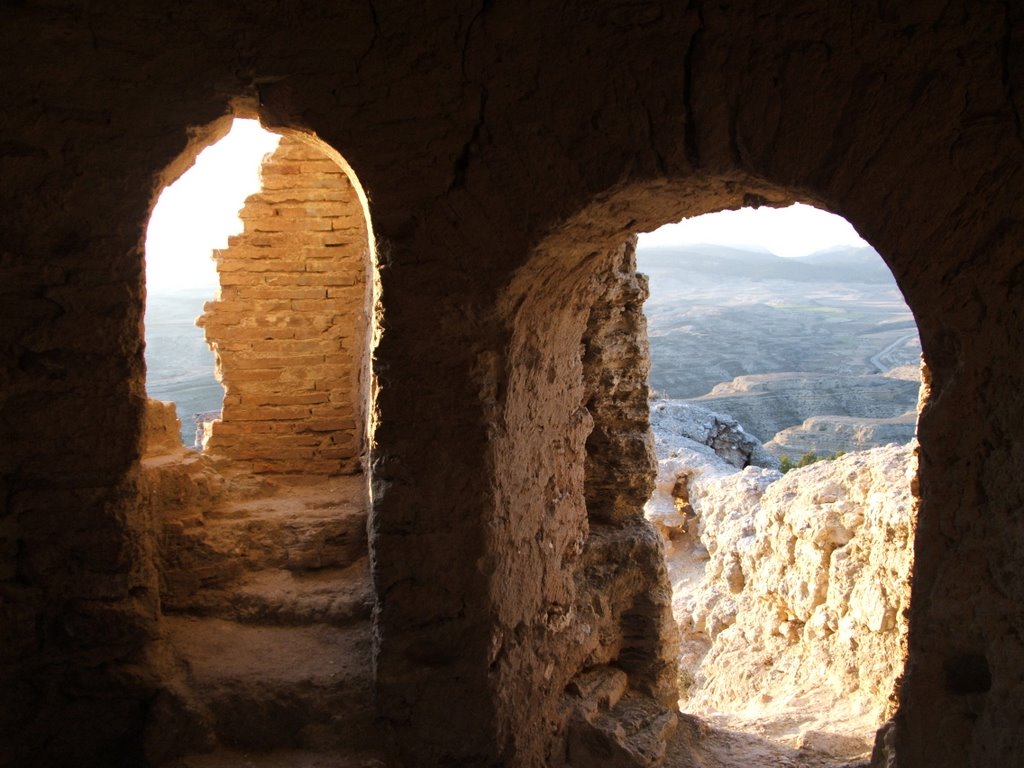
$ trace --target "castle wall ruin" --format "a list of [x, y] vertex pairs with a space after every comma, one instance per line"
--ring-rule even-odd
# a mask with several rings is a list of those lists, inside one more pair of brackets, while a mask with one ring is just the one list
[[[411, 766], [560, 766], [575, 737], [561, 706], [584, 658], [560, 654], [594, 629], [575, 603], [641, 539], [626, 537], [580, 566], [588, 530], [585, 468], [591, 427], [580, 342], [617, 248], [637, 231], [724, 207], [808, 202], [846, 217], [888, 262], [918, 322], [931, 390], [920, 416], [920, 497], [906, 667], [897, 714], [879, 739], [877, 765], [1016, 766], [1024, 755], [1024, 538], [1020, 427], [1024, 420], [1020, 243], [1024, 241], [1022, 12], [1015, 4], [914, 2], [851, 7], [811, 0], [765, 9], [755, 3], [402, 4], [323, 3], [287, 17], [263, 0], [230, 9], [209, 5], [156, 6], [70, 0], [60, 4], [9, 3], [0, 12], [0, 75], [7, 91], [0, 123], [0, 425], [0, 724], [2, 765], [143, 765], [142, 737], [164, 682], [152, 652], [164, 634], [152, 521], [144, 514], [139, 481], [145, 405], [143, 347], [143, 234], [156, 195], [227, 129], [231, 115], [258, 116], [271, 128], [313, 136], [342, 154], [365, 190], [378, 253], [370, 469], [376, 697], [395, 752]], [[635, 671], [657, 651], [636, 643]]]
[[229, 247], [214, 253], [220, 280], [219, 295], [199, 321], [216, 356], [218, 377], [225, 389], [222, 417], [210, 424], [203, 449], [240, 471], [273, 474], [327, 475], [359, 471], [365, 444], [370, 305], [368, 236], [362, 206], [344, 171], [319, 149], [296, 138], [283, 137], [276, 151], [261, 164], [261, 191], [247, 199], [240, 214], [245, 230], [229, 239]]

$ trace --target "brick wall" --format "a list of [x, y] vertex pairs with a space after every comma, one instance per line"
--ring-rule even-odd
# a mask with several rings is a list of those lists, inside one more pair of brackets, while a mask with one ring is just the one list
[[242, 211], [244, 233], [229, 239], [229, 248], [215, 252], [221, 284], [220, 298], [208, 304], [200, 323], [217, 358], [218, 374], [225, 389], [223, 415], [209, 427], [205, 447], [211, 457], [229, 460], [234, 467], [260, 473], [295, 473], [325, 475], [358, 471], [364, 439], [368, 312], [368, 238], [364, 214], [354, 189], [338, 165], [314, 147], [286, 136], [262, 165], [262, 191], [248, 198]]

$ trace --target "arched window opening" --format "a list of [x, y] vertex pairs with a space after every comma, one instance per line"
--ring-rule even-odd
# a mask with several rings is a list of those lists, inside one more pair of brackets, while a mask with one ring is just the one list
[[680, 630], [679, 707], [725, 729], [744, 730], [788, 748], [849, 759], [870, 751], [876, 729], [892, 714], [895, 684], [903, 669], [916, 500], [911, 485], [916, 472], [914, 438], [920, 382], [920, 344], [914, 319], [885, 263], [843, 220], [804, 205], [783, 209], [744, 209], [697, 217], [639, 237], [637, 269], [649, 277], [650, 296], [645, 305], [650, 343], [651, 420], [659, 467], [656, 489], [645, 511], [665, 541], [674, 615]]
[[[174, 435], [173, 409], [150, 400], [141, 485], [160, 532], [157, 565], [165, 647], [180, 663], [168, 666], [164, 687], [173, 704], [153, 709], [147, 732], [185, 734], [172, 742], [157, 735], [146, 751], [156, 765], [216, 747], [263, 754], [285, 749], [326, 749], [375, 761], [383, 745], [372, 695], [371, 620], [373, 597], [367, 536], [368, 484], [364, 465], [369, 438], [369, 366], [373, 316], [373, 242], [365, 195], [342, 156], [314, 137], [297, 131], [271, 135], [253, 121], [236, 120], [226, 139], [199, 155], [197, 170], [241, 132], [251, 140], [246, 167], [223, 166], [213, 174], [243, 174], [246, 183], [184, 177], [161, 198], [160, 209], [176, 196], [219, 211], [222, 228], [196, 246], [190, 269], [181, 244], [159, 247], [157, 237], [169, 229], [198, 240], [190, 213], [174, 222], [155, 212], [149, 231], [149, 393], [175, 401], [181, 412], [186, 444], [199, 427], [201, 452], [187, 451]], [[212, 358], [198, 362], [193, 349], [201, 344], [212, 349]], [[188, 331], [167, 344], [171, 327]], [[167, 320], [163, 301], [175, 310]]]

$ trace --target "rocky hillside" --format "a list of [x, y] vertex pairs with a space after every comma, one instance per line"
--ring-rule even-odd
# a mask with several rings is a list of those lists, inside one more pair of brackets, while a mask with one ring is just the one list
[[[743, 376], [715, 386], [710, 393], [692, 401], [714, 411], [727, 413], [743, 424], [746, 430], [764, 442], [770, 440], [778, 433], [816, 416], [839, 416], [858, 420], [895, 419], [913, 410], [917, 400], [919, 385], [916, 381], [907, 381], [880, 375], [838, 376], [830, 374], [785, 373]], [[901, 442], [913, 437], [912, 431]], [[854, 445], [841, 447], [847, 451]]]
[[649, 276], [650, 296], [645, 305], [651, 348], [650, 387], [662, 397], [689, 400], [735, 418], [774, 454], [833, 453], [912, 439], [915, 420], [906, 415], [914, 411], [918, 393], [920, 344], [913, 318], [888, 268], [873, 250], [861, 248], [836, 249], [800, 258], [781, 258], [765, 251], [703, 245], [638, 249], [638, 268]]
[[830, 455], [840, 452], [859, 451], [891, 443], [904, 444], [912, 440], [916, 431], [917, 413], [912, 411], [893, 418], [877, 418], [838, 416], [818, 416], [807, 419], [800, 425], [779, 431], [764, 447], [771, 455], [797, 457], [809, 452], [819, 456]]
[[742, 727], [788, 743], [852, 756], [868, 750], [875, 730], [890, 713], [890, 698], [903, 661], [915, 510], [913, 479], [916, 471], [915, 446], [885, 446], [786, 473], [749, 464], [741, 469], [726, 450], [718, 451], [672, 428], [664, 413], [686, 407], [680, 404], [656, 404], [652, 410], [659, 461], [657, 488], [646, 513], [665, 538], [675, 615], [681, 629], [680, 707], [731, 727]]

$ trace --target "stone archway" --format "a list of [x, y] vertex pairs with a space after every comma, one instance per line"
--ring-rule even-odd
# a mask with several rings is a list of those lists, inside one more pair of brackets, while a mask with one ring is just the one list
[[[611, 244], [629, 236], [631, 228], [652, 229], [664, 222], [754, 200], [763, 204], [784, 205], [795, 195], [752, 180], [730, 179], [717, 183], [677, 188], [661, 182], [608, 197], [579, 214], [534, 252], [534, 260], [515, 277], [504, 304], [513, 330], [508, 352], [518, 373], [500, 417], [508, 426], [508, 455], [530, 455], [529, 476], [544, 492], [533, 505], [519, 505], [509, 536], [523, 529], [537, 531], [532, 548], [549, 548], [562, 569], [519, 573], [515, 581], [538, 582], [537, 605], [517, 620], [523, 623], [529, 613], [563, 617], [547, 641], [563, 665], [554, 671], [537, 660], [538, 650], [522, 644], [522, 665], [504, 684], [513, 687], [530, 674], [534, 689], [552, 689], [552, 708], [572, 712], [566, 721], [570, 760], [597, 760], [606, 748], [639, 765], [652, 748], [666, 754], [693, 749], [691, 725], [684, 725], [670, 747], [675, 720], [657, 709], [658, 702], [672, 710], [675, 682], [675, 625], [664, 617], [671, 599], [659, 541], [642, 518], [642, 508], [653, 485], [653, 460], [648, 430], [646, 327], [641, 308], [647, 287], [637, 279], [632, 244], [615, 247]], [[533, 430], [519, 429], [509, 421], [528, 418]], [[522, 590], [508, 608], [523, 610]], [[511, 660], [502, 657], [498, 674]]]
[[261, 187], [241, 208], [244, 231], [215, 253], [221, 289], [198, 321], [216, 355], [218, 377], [226, 388], [222, 417], [207, 424], [202, 455], [184, 449], [174, 435], [173, 408], [150, 400], [142, 479], [144, 502], [156, 525], [160, 601], [161, 695], [150, 716], [145, 749], [153, 765], [214, 748], [220, 761], [241, 759], [233, 750], [315, 749], [371, 759], [383, 749], [372, 693], [372, 611], [375, 598], [369, 569], [367, 448], [372, 274], [372, 237], [357, 182], [330, 151], [309, 137], [288, 133], [261, 165]]
[[71, 2], [52, 12], [11, 4], [0, 66], [10, 87], [2, 116], [3, 338], [3, 495], [4, 683], [0, 714], [22, 763], [141, 764], [142, 723], [157, 689], [149, 657], [160, 611], [149, 518], [139, 507], [139, 456], [144, 410], [140, 239], [156, 182], [190, 141], [182, 126], [211, 124], [232, 98], [342, 148], [373, 196], [374, 227], [388, 249], [379, 273], [389, 324], [374, 357], [379, 387], [373, 532], [378, 604], [378, 695], [406, 756], [421, 765], [540, 765], [559, 756], [553, 709], [577, 635], [569, 607], [583, 504], [585, 422], [577, 343], [586, 324], [577, 286], [626, 232], [701, 211], [685, 197], [702, 188], [729, 206], [744, 189], [756, 200], [767, 178], [846, 216], [885, 254], [918, 317], [934, 393], [922, 415], [921, 510], [904, 703], [884, 748], [904, 765], [1018, 764], [1024, 751], [1021, 501], [1022, 358], [1020, 354], [1022, 201], [1020, 14], [1015, 5], [960, 2], [844, 5], [798, 0], [770, 8], [710, 0], [700, 3], [486, 3], [460, 14], [444, 4], [339, 8], [325, 3], [284, 19], [264, 2], [242, 10], [207, 3], [160, 9]]

